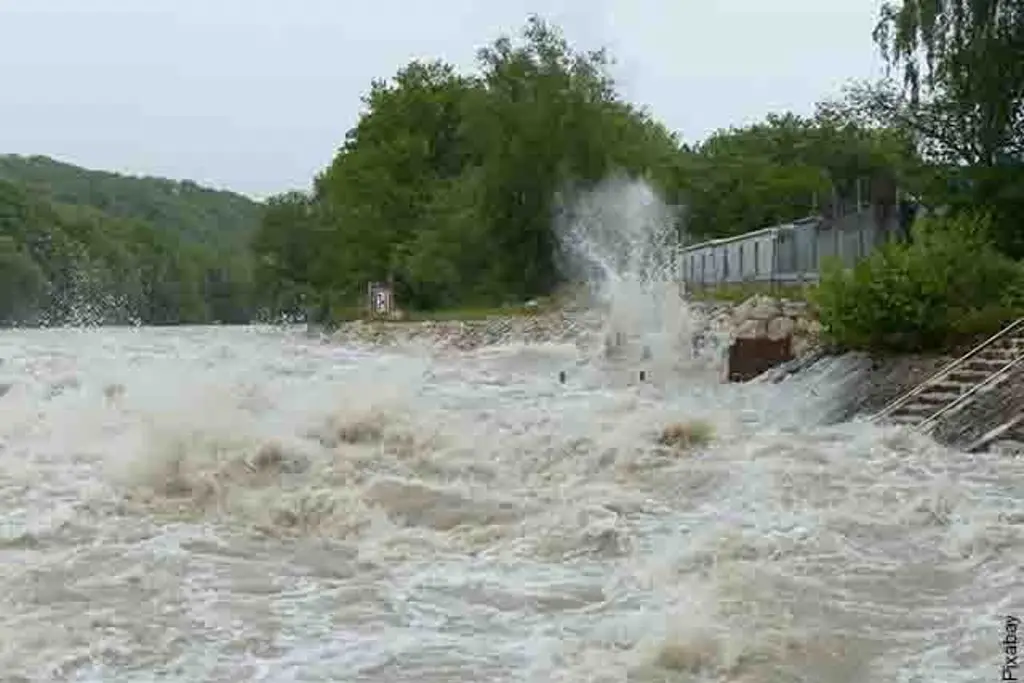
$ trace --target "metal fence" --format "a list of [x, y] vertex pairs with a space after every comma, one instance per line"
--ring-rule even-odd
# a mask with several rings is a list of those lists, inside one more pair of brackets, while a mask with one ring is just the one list
[[849, 268], [864, 258], [880, 245], [898, 236], [898, 220], [879, 221], [875, 210], [867, 209], [832, 219], [813, 217], [771, 227], [734, 237], [707, 241], [681, 248], [679, 255], [680, 279], [686, 284], [704, 287], [752, 282], [785, 284], [817, 281], [823, 261], [837, 257]]

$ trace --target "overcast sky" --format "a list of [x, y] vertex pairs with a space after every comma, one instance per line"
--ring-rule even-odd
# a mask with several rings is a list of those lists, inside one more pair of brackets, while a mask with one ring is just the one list
[[476, 49], [501, 34], [519, 31], [529, 13], [536, 13], [560, 26], [575, 47], [590, 49], [608, 46], [616, 60], [620, 91], [630, 100], [644, 105], [687, 140], [699, 139], [715, 129], [752, 121], [773, 110], [811, 111], [814, 101], [837, 90], [847, 78], [879, 76], [881, 67], [870, 38], [878, 4], [875, 0], [373, 0], [364, 3], [345, 0], [0, 0], [0, 153], [45, 154], [88, 167], [195, 180], [257, 196], [309, 185], [312, 176], [328, 162], [360, 111], [360, 98], [373, 78], [389, 76], [411, 59], [439, 57], [470, 70]]

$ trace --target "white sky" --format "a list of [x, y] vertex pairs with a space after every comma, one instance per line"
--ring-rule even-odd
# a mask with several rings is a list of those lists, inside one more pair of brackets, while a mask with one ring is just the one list
[[836, 92], [846, 79], [880, 76], [882, 66], [869, 36], [878, 12], [878, 0], [507, 0], [491, 3], [474, 0], [375, 0], [367, 3], [344, 0], [0, 0], [0, 153], [44, 154], [92, 168], [182, 178], [259, 196], [309, 185], [313, 175], [327, 164], [360, 111], [360, 99], [374, 77], [389, 77], [412, 58], [442, 58], [469, 70], [476, 50], [503, 33], [515, 33], [533, 12], [560, 26], [574, 46], [589, 49], [608, 47], [616, 61], [620, 90], [629, 100], [644, 105], [687, 140], [699, 139], [717, 128], [751, 122], [776, 109], [810, 112], [815, 101]]

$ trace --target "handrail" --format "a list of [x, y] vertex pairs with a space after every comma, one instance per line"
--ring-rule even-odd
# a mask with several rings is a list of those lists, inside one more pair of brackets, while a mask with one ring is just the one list
[[963, 450], [968, 453], [974, 453], [984, 448], [1007, 432], [1011, 430], [1019, 424], [1024, 421], [1024, 411], [1010, 420], [987, 432], [983, 435], [972, 442]]
[[944, 406], [917, 425], [915, 429], [927, 434], [930, 429], [941, 417], [968, 402], [970, 398], [985, 388], [999, 384], [1004, 379], [1018, 366], [1024, 363], [1024, 355], [1019, 355], [983, 381], [973, 386], [950, 403]]
[[979, 344], [963, 355], [947, 364], [925, 380], [921, 382], [898, 398], [893, 400], [878, 412], [871, 416], [870, 421], [876, 421], [882, 419], [890, 414], [923, 391], [936, 380], [946, 375], [1003, 337], [1024, 324], [1024, 318], [1019, 318]]

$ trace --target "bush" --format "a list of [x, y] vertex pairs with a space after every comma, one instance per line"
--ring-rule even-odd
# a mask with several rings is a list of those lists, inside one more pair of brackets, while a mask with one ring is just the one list
[[889, 243], [848, 271], [836, 262], [823, 269], [820, 284], [813, 296], [826, 337], [841, 348], [877, 351], [916, 351], [940, 348], [975, 335], [991, 333], [1024, 311], [1024, 270], [1018, 263], [996, 251], [988, 240], [990, 222], [984, 216], [964, 215], [958, 217], [922, 219], [915, 224], [911, 243]]

